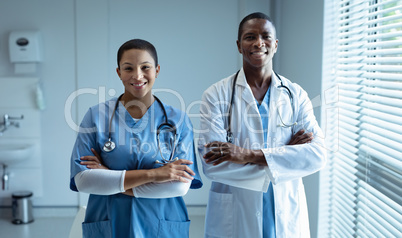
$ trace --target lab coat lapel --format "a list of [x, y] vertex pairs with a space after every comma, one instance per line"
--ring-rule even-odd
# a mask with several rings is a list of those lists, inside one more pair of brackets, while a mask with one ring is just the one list
[[[278, 112], [277, 108], [281, 102], [280, 101], [282, 96], [282, 90], [279, 90], [278, 87], [280, 84], [280, 82], [278, 78], [274, 72], [272, 73], [271, 82], [271, 90], [269, 108], [269, 116], [268, 137], [270, 138], [274, 138], [279, 139], [278, 136], [277, 129], [278, 131]], [[278, 107], [281, 111], [284, 107]], [[270, 146], [273, 146], [270, 142], [271, 141], [268, 142]]]
[[244, 139], [249, 138], [253, 148], [251, 149], [258, 149], [263, 148], [264, 140], [262, 123], [256, 101], [254, 97], [250, 87], [247, 83], [243, 69], [242, 69], [239, 74], [237, 82], [237, 90], [241, 89], [241, 102], [237, 105], [241, 105], [240, 112], [243, 112], [239, 116], [240, 121], [247, 121], [247, 123], [239, 123], [242, 128], [242, 132], [244, 132]]
[[254, 113], [258, 113], [258, 109], [257, 106], [256, 101], [253, 95], [250, 87], [247, 83], [243, 69], [239, 72], [237, 83], [237, 86], [241, 86], [242, 90], [241, 96], [243, 101], [242, 100], [242, 104], [245, 104], [246, 108], [243, 109], [248, 110], [246, 111], [253, 110], [250, 112]]

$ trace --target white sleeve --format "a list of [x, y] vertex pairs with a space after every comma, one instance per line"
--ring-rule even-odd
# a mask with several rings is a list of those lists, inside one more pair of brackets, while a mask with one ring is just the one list
[[124, 191], [124, 184], [125, 170], [121, 171], [110, 170], [98, 169], [91, 169], [89, 170], [85, 170], [78, 173], [74, 178], [78, 191], [81, 192], [100, 195], [110, 195], [119, 193]]
[[149, 183], [135, 187], [132, 189], [135, 197], [148, 198], [170, 198], [174, 197], [183, 196], [187, 193], [189, 189], [191, 184], [191, 180], [187, 180], [189, 181], [186, 183], [181, 182], [177, 181], [173, 181], [161, 183]]
[[327, 153], [324, 140], [324, 136], [315, 118], [312, 104], [307, 94], [304, 90], [301, 89], [295, 100], [299, 101], [300, 108], [298, 114], [297, 124], [294, 130], [296, 132], [302, 129], [313, 133], [314, 139], [309, 143], [294, 145], [285, 145], [273, 148], [264, 149], [262, 150], [265, 156], [269, 169], [268, 174], [273, 184], [276, 184], [302, 178], [316, 172], [324, 167], [326, 163]]

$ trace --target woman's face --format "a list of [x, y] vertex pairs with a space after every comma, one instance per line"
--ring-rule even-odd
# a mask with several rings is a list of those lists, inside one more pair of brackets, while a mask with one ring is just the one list
[[144, 99], [150, 99], [146, 97], [152, 97], [152, 93], [151, 91], [156, 78], [157, 78], [160, 69], [159, 65], [155, 66], [155, 62], [153, 58], [146, 50], [135, 49], [131, 49], [124, 52], [119, 63], [119, 68], [116, 69], [118, 75], [122, 81], [125, 88], [125, 92], [135, 99], [142, 101]]

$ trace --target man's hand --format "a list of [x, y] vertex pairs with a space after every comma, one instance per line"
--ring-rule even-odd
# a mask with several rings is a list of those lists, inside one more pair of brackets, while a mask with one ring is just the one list
[[204, 155], [203, 157], [207, 163], [211, 163], [215, 166], [225, 161], [228, 161], [239, 164], [246, 164], [252, 162], [249, 161], [253, 154], [253, 151], [248, 149], [242, 148], [231, 143], [214, 141], [205, 145], [206, 148], [211, 148], [209, 152]]
[[[221, 142], [215, 141], [205, 145], [206, 148], [212, 148], [203, 157], [206, 163], [212, 163], [214, 166], [222, 163], [223, 162], [228, 161], [239, 164], [249, 164], [247, 163], [255, 164], [266, 165], [266, 161], [263, 152], [260, 150], [251, 150], [239, 147], [233, 144], [226, 142]], [[291, 139], [288, 145], [293, 145], [309, 143], [313, 140], [313, 133], [305, 133], [304, 128], [295, 134]]]
[[292, 145], [301, 144], [309, 143], [314, 139], [313, 134], [312, 132], [307, 133], [306, 134], [304, 129], [302, 129], [299, 131], [294, 135], [293, 136], [289, 142], [288, 145]]

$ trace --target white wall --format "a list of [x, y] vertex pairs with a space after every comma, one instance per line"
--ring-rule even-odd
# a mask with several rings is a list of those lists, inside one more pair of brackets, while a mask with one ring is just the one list
[[[41, 162], [43, 183], [37, 186], [43, 186], [43, 195], [34, 199], [34, 204], [38, 206], [65, 206], [77, 204], [77, 195], [69, 191], [69, 158], [74, 140], [75, 134], [64, 121], [64, 104], [68, 95], [76, 89], [75, 50], [74, 1], [61, 1], [39, 0], [35, 1], [13, 0], [2, 0], [0, 4], [0, 77], [9, 76], [15, 76], [13, 66], [9, 61], [8, 44], [8, 34], [15, 30], [40, 30], [43, 36], [44, 44], [44, 61], [40, 65], [37, 73], [29, 76], [37, 76], [42, 80], [44, 93], [46, 99], [47, 109], [41, 112]], [[4, 95], [0, 95], [0, 100], [7, 100]], [[2, 84], [0, 87], [7, 87], [7, 84]], [[21, 179], [14, 176], [14, 180]]]
[[[309, 0], [305, 1], [289, 0], [274, 0], [272, 8], [272, 15], [276, 25], [279, 42], [278, 49], [275, 59], [274, 68], [279, 73], [299, 84], [307, 91], [314, 107], [314, 113], [320, 123], [321, 87], [322, 55], [323, 35], [323, 1], [319, 0]], [[311, 237], [317, 237], [318, 201], [319, 174], [317, 173], [303, 179], [305, 187], [310, 219]]]
[[[269, 12], [269, 0], [263, 0], [213, 0], [197, 1], [175, 0], [168, 1], [162, 0], [147, 1], [127, 0], [90, 0], [62, 1], [40, 0], [31, 1], [21, 0], [1, 0], [0, 5], [0, 77], [16, 76], [9, 60], [8, 45], [8, 34], [15, 30], [40, 30], [43, 36], [44, 46], [43, 50], [44, 58], [36, 73], [22, 76], [31, 77], [39, 77], [42, 82], [47, 108], [41, 112], [41, 163], [43, 174], [43, 196], [34, 197], [34, 206], [75, 206], [84, 202], [85, 196], [81, 197], [76, 193], [69, 190], [70, 156], [76, 133], [72, 128], [72, 124], [78, 124], [88, 107], [110, 97], [109, 92], [122, 93], [123, 88], [115, 72], [116, 64], [116, 51], [123, 42], [132, 38], [143, 38], [150, 41], [156, 46], [160, 58], [161, 72], [155, 85], [155, 89], [168, 89], [178, 92], [185, 102], [184, 110], [189, 113], [195, 128], [198, 128], [198, 108], [197, 103], [202, 93], [208, 86], [238, 69], [240, 60], [236, 45], [237, 29], [239, 21], [247, 14], [253, 11]], [[209, 182], [204, 178], [205, 188], [198, 190], [193, 190], [185, 197], [187, 204], [206, 204]], [[179, 97], [166, 93], [160, 93], [161, 98], [168, 103], [180, 107]], [[67, 100], [73, 98], [77, 89], [87, 93], [71, 101]], [[1, 95], [0, 100], [8, 100]]]
[[[10, 123], [8, 127], [0, 137], [0, 153], [1, 161], [5, 163], [0, 165], [0, 175], [8, 175], [8, 181], [4, 181], [4, 186], [19, 190], [25, 190], [28, 186], [32, 192], [39, 195], [43, 194], [42, 186], [37, 186], [43, 182], [41, 161], [41, 147], [40, 143], [41, 133], [40, 128], [41, 114], [37, 107], [34, 93], [38, 83], [38, 78], [30, 78], [26, 77], [22, 78], [14, 77], [0, 77], [0, 85], [7, 85], [7, 87], [0, 87], [0, 95], [7, 100], [0, 100], [0, 110], [1, 120], [4, 120], [4, 115], [8, 114]], [[0, 206], [6, 206], [10, 204], [13, 191], [10, 189], [0, 192]], [[6, 152], [12, 147], [13, 155]], [[4, 126], [0, 126], [2, 131]]]

